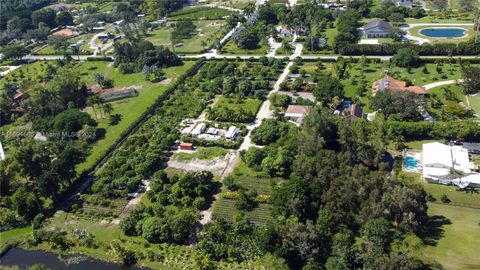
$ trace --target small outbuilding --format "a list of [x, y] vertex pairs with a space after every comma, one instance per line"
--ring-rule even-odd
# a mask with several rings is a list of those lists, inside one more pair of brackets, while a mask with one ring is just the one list
[[184, 150], [191, 151], [193, 150], [193, 143], [183, 142], [179, 145], [180, 150]]
[[206, 124], [204, 123], [198, 123], [192, 131], [191, 134], [193, 136], [198, 136], [204, 132], [206, 128]]
[[230, 126], [225, 135], [225, 138], [229, 140], [235, 140], [239, 134], [240, 132], [240, 130], [235, 126]]

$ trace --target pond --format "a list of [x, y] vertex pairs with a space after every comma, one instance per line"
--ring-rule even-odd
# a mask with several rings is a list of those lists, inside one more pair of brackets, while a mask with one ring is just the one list
[[46, 266], [50, 269], [61, 270], [83, 270], [87, 269], [104, 270], [146, 270], [146, 268], [136, 267], [137, 266], [127, 267], [122, 265], [95, 259], [82, 255], [71, 255], [60, 257], [52, 253], [41, 251], [32, 251], [16, 248], [12, 248], [0, 258], [0, 266], [17, 266], [22, 270], [26, 269], [35, 264], [42, 264]]
[[447, 39], [454, 38], [461, 38], [465, 36], [466, 36], [466, 32], [467, 30], [463, 28], [455, 28], [447, 27], [445, 28], [425, 28], [420, 30], [419, 32], [420, 34], [428, 37], [437, 38], [449, 38]]

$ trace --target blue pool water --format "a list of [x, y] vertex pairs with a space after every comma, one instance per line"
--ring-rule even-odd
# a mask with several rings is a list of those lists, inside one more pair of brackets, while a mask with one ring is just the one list
[[436, 38], [459, 38], [464, 36], [466, 31], [466, 29], [462, 28], [425, 28], [421, 30], [420, 29], [419, 33], [426, 36]]
[[418, 165], [418, 162], [416, 158], [411, 156], [406, 156], [404, 159], [404, 164], [406, 168], [412, 170], [416, 170]]

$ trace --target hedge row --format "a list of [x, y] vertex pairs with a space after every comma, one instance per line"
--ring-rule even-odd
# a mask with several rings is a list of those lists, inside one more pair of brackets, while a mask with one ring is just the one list
[[224, 139], [216, 140], [209, 140], [197, 138], [190, 135], [185, 135], [182, 137], [182, 141], [192, 143], [196, 146], [211, 147], [220, 147], [228, 149], [237, 149], [240, 145], [243, 140], [243, 136], [239, 136], [236, 141], [232, 141]]
[[386, 123], [391, 134], [399, 134], [408, 140], [430, 139], [437, 138], [456, 138], [467, 141], [480, 141], [480, 127], [479, 123], [471, 122], [405, 122], [389, 121]]
[[379, 55], [377, 56], [394, 55], [399, 49], [406, 48], [411, 48], [418, 52], [419, 55], [428, 56], [437, 56], [460, 55], [480, 55], [480, 45], [472, 42], [461, 42], [457, 44], [451, 43], [444, 43], [432, 44], [426, 43], [421, 45], [397, 43], [388, 43], [372, 45], [370, 44], [346, 44], [340, 47], [337, 53], [344, 55]]

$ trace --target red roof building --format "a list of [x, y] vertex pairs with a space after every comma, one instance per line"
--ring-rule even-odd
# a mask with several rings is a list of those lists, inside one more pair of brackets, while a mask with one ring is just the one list
[[179, 145], [180, 150], [185, 150], [192, 151], [193, 149], [193, 143], [182, 142], [181, 144], [180, 142], [180, 147]]
[[79, 34], [73, 31], [74, 30], [68, 29], [67, 28], [58, 31], [52, 34], [52, 35], [56, 36], [60, 36], [68, 38], [70, 38], [74, 37], [78, 35]]
[[24, 99], [28, 96], [27, 94], [22, 92], [19, 92], [15, 94], [13, 98], [13, 101], [18, 102]]
[[418, 86], [408, 86], [407, 87], [406, 82], [394, 79], [394, 78], [390, 76], [387, 76], [383, 78], [374, 82], [373, 84], [373, 88], [372, 95], [374, 95], [379, 91], [384, 91], [385, 89], [389, 89], [393, 91], [407, 91], [412, 92], [416, 94], [423, 95], [427, 93], [426, 89], [424, 87]]

